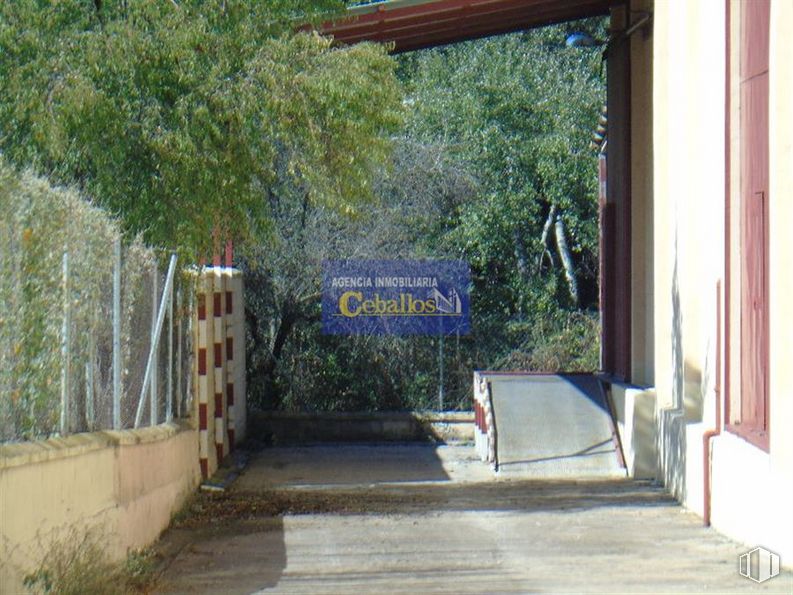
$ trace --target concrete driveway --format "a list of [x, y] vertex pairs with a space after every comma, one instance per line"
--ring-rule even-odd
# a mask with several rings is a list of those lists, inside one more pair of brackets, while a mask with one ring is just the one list
[[703, 526], [698, 518], [682, 510], [662, 490], [650, 484], [621, 479], [557, 480], [494, 478], [489, 469], [474, 458], [472, 446], [393, 445], [327, 446], [264, 449], [254, 455], [245, 471], [226, 493], [201, 493], [158, 544], [165, 563], [156, 592], [246, 594], [264, 592], [317, 593], [498, 593], [731, 592], [793, 593], [793, 572], [784, 568], [781, 575], [759, 586], [737, 574], [737, 556], [756, 544], [738, 544]]

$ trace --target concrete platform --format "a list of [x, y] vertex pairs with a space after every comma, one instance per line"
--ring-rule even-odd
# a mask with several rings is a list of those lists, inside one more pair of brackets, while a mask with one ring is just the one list
[[477, 479], [481, 463], [472, 458], [472, 446], [397, 445], [335, 446], [264, 450], [254, 455], [248, 468], [231, 490], [223, 495], [201, 494], [177, 525], [167, 532], [158, 546], [167, 563], [155, 592], [228, 594], [275, 593], [725, 593], [793, 593], [793, 573], [789, 570], [759, 586], [737, 574], [737, 556], [757, 544], [738, 544], [701, 525], [698, 518], [682, 510], [662, 489], [649, 483], [623, 479], [557, 480], [501, 478]]
[[237, 482], [234, 489], [242, 491], [253, 491], [272, 488], [285, 489], [327, 489], [340, 487], [432, 483], [489, 481], [493, 475], [487, 466], [481, 463], [470, 446], [434, 445], [415, 443], [372, 444], [343, 444], [269, 448], [261, 451], [247, 471]]

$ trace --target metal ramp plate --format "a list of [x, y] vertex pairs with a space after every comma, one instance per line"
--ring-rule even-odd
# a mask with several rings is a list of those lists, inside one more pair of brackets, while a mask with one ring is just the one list
[[559, 375], [497, 375], [487, 376], [490, 383], [496, 430], [496, 444], [499, 475], [551, 478], [558, 477], [625, 477], [625, 471], [621, 464], [610, 411], [597, 378], [589, 374]]

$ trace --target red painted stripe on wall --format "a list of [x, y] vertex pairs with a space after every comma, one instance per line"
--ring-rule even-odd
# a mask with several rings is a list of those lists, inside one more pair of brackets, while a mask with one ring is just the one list
[[214, 403], [215, 407], [214, 414], [215, 418], [223, 418], [223, 397], [222, 393], [216, 393], [214, 396]]
[[233, 312], [233, 303], [232, 292], [230, 291], [226, 291], [226, 311], [225, 309], [226, 314], [232, 314]]
[[207, 374], [207, 352], [206, 348], [199, 348], [198, 359], [198, 374], [202, 376]]
[[198, 294], [198, 320], [206, 320], [206, 294]]
[[202, 478], [207, 479], [208, 477], [208, 462], [206, 458], [200, 458], [199, 462], [201, 471]]
[[215, 317], [220, 317], [222, 314], [221, 304], [222, 302], [222, 294], [219, 292], [214, 292], [214, 301], [213, 308]]
[[227, 337], [226, 342], [226, 356], [227, 360], [233, 360], [233, 337]]
[[208, 430], [207, 408], [207, 404], [202, 402], [199, 406], [199, 430]]
[[229, 428], [228, 433], [229, 439], [230, 451], [233, 451], [235, 447], [235, 430]]
[[234, 387], [233, 383], [227, 383], [227, 398], [228, 406], [230, 407], [234, 405]]
[[214, 343], [214, 365], [217, 369], [222, 366], [222, 343]]
[[220, 444], [216, 444], [216, 454], [218, 463], [219, 465], [223, 458], [223, 445], [222, 443]]

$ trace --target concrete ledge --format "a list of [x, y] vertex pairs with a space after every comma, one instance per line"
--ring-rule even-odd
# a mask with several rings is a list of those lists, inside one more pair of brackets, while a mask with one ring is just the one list
[[610, 396], [616, 418], [616, 422], [627, 470], [630, 477], [641, 479], [655, 479], [657, 475], [655, 408], [656, 399], [654, 390], [620, 383], [611, 383]]
[[105, 448], [119, 446], [152, 443], [168, 439], [181, 431], [192, 429], [188, 422], [178, 421], [153, 427], [116, 431], [106, 431], [78, 434], [60, 438], [55, 438], [39, 441], [0, 445], [0, 470], [19, 466], [77, 456]]
[[474, 441], [474, 412], [386, 412], [296, 413], [274, 411], [251, 413], [248, 422], [249, 438], [282, 445], [327, 442], [429, 441], [438, 442]]

